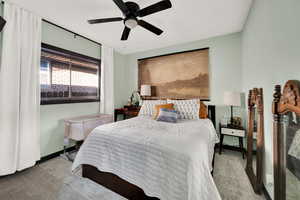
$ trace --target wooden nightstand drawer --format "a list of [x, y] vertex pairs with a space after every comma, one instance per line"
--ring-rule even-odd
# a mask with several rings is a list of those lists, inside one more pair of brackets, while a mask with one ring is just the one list
[[222, 134], [236, 136], [241, 137], [245, 137], [245, 132], [244, 130], [240, 130], [227, 128], [221, 128], [221, 132]]

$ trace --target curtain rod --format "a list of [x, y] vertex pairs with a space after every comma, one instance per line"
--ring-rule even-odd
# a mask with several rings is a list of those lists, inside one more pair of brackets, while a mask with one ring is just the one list
[[87, 40], [97, 44], [101, 46], [102, 46], [102, 44], [86, 37], [77, 33], [74, 32], [61, 26], [49, 21], [45, 19], [42, 19], [42, 21], [43, 21], [57, 27], [62, 29], [75, 35], [75, 36], [79, 36]]
[[[98, 45], [102, 46], [102, 44], [86, 37], [77, 33], [74, 32], [68, 29], [58, 25], [45, 19], [42, 19], [42, 21], [43, 21], [57, 27], [62, 29], [75, 35], [75, 36], [79, 36], [85, 39]], [[1, 0], [1, 4], [3, 4], [6, 2], [2, 1]]]

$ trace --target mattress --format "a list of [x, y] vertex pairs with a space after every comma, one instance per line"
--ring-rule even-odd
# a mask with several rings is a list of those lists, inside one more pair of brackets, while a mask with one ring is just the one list
[[191, 120], [181, 120], [176, 124], [162, 122], [158, 122], [146, 116], [141, 116], [127, 120], [100, 126], [93, 130], [87, 138], [80, 149], [74, 161], [72, 168], [73, 172], [83, 164], [91, 165], [104, 172], [110, 172], [131, 183], [143, 189], [145, 193], [149, 196], [157, 197], [162, 200], [217, 200], [221, 199], [213, 179], [211, 175], [214, 146], [218, 141], [218, 137], [212, 123], [209, 119]]

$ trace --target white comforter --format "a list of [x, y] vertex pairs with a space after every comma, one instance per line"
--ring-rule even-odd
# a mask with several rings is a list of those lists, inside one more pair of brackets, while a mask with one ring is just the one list
[[218, 140], [215, 130], [210, 120], [206, 119], [202, 120], [183, 120], [175, 124], [154, 121], [149, 117], [137, 117], [127, 120], [121, 121], [116, 123], [99, 126], [90, 134], [80, 149], [72, 166], [72, 171], [84, 164], [88, 164], [97, 167], [99, 171], [110, 172], [117, 175], [123, 179], [142, 188], [148, 196], [152, 196], [157, 197], [162, 200], [217, 200], [221, 199], [211, 175], [212, 166], [211, 166], [215, 144]]

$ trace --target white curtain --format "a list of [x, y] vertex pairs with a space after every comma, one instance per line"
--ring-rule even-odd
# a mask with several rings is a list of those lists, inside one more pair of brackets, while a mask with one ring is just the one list
[[101, 91], [100, 104], [100, 113], [111, 114], [113, 114], [114, 110], [114, 52], [113, 48], [103, 45], [101, 51], [102, 56], [101, 57], [101, 88], [100, 93]]
[[33, 166], [36, 161], [40, 159], [40, 149], [39, 110], [40, 103], [39, 78], [39, 72], [41, 48], [41, 18], [27, 11], [12, 4], [5, 2], [4, 7], [4, 17], [7, 22], [4, 28], [3, 37], [3, 41], [0, 72], [0, 176], [14, 173], [15, 172]]

